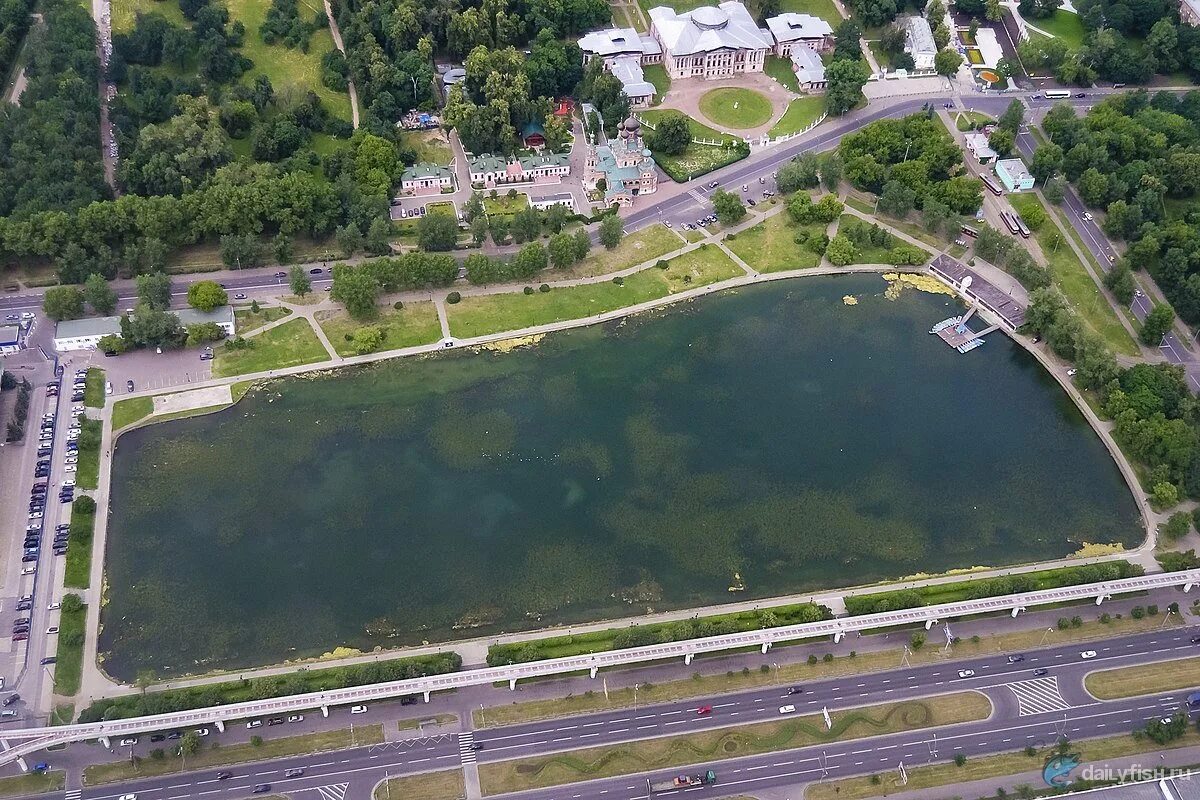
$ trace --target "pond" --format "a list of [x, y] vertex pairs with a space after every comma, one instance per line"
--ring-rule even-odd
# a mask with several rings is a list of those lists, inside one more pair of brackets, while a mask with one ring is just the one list
[[364, 650], [808, 591], [949, 568], [1026, 562], [1065, 556], [1087, 543], [1135, 543], [1141, 539], [1136, 505], [1107, 451], [1066, 395], [1026, 352], [998, 333], [972, 354], [959, 355], [926, 331], [961, 307], [953, 298], [908, 290], [889, 300], [880, 276], [799, 278], [713, 296], [616, 323], [551, 335], [533, 347], [510, 352], [447, 353], [271, 383], [222, 413], [136, 429], [120, 438], [115, 452], [101, 649], [106, 671], [128, 681], [147, 668], [162, 676], [265, 664], [351, 647]]

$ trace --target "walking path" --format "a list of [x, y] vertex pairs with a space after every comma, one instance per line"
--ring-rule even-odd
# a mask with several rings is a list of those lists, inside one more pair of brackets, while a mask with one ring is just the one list
[[[323, 0], [329, 28], [336, 48], [345, 56], [347, 54], [340, 31], [332, 10], [330, 0]], [[351, 105], [352, 121], [352, 127], [357, 130], [360, 125], [360, 120], [358, 98], [353, 78], [347, 77], [347, 87]]]

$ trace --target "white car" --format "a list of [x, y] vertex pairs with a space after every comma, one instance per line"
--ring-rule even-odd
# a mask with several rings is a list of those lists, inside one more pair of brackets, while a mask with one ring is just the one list
[[138, 737], [128, 737], [121, 739], [120, 744], [122, 746], [131, 746], [137, 744], [138, 740]]
[[1093, 217], [1091, 213], [1085, 211], [1081, 217], [1086, 221], [1093, 221]]
[[64, 460], [64, 464], [77, 464], [77, 458], [72, 456], [67, 456]]
[[76, 472], [76, 464], [65, 464], [63, 468], [64, 472], [71, 473]]
[[303, 715], [294, 714], [287, 717], [287, 723], [295, 723], [303, 721], [304, 718]]
[[790, 705], [779, 706], [779, 714], [789, 714], [795, 712], [796, 709], [794, 705]]
[[367, 712], [368, 708], [366, 705], [356, 705], [351, 707], [350, 712], [352, 714], [362, 714]]
[[126, 794], [121, 796], [119, 800], [137, 800], [137, 794], [133, 793], [129, 793], [131, 794]]
[[105, 395], [113, 395], [113, 388], [112, 384], [109, 380], [105, 385]]
[[75, 487], [75, 481], [73, 477], [70, 477], [62, 479], [61, 486], [66, 487]]
[[43, 512], [39, 511], [33, 511], [28, 514], [28, 519], [34, 520], [35, 519], [39, 519], [43, 517]]
[[61, 607], [61, 603], [57, 602], [53, 602], [48, 605], [48, 610], [57, 610]]
[[199, 736], [208, 736], [210, 732], [208, 728], [199, 728], [195, 729], [195, 733]]
[[1096, 651], [1092, 650], [1089, 650], [1080, 652], [1080, 657], [1083, 659], [1089, 659], [1093, 658], [1097, 655]]
[[976, 673], [972, 670], [968, 669], [958, 670], [958, 678], [966, 678], [973, 677]]
[[59, 628], [56, 626], [51, 626], [46, 629], [46, 635], [53, 635], [59, 633]]
[[258, 719], [247, 722], [246, 726], [248, 729], [252, 729], [257, 728], [262, 726], [262, 720]]
[[30, 320], [34, 319], [35, 315], [30, 312], [25, 312], [21, 314], [21, 319], [26, 320]]

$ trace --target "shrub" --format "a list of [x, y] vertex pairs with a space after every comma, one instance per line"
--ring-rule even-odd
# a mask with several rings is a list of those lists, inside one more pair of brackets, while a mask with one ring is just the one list
[[661, 259], [656, 262], [656, 267], [662, 270], [665, 270], [669, 268], [669, 262]]
[[1145, 609], [1141, 606], [1136, 606], [1131, 609], [1130, 615], [1133, 619], [1138, 620], [1145, 618]]
[[404, 305], [402, 301], [396, 301], [393, 305], [393, 309], [398, 311], [403, 309]]
[[618, 286], [623, 286], [624, 280], [622, 276], [617, 276], [612, 279], [613, 283]]
[[544, 283], [540, 285], [538, 290], [543, 293], [547, 293], [550, 292], [551, 288], [548, 284]]
[[263, 743], [263, 740], [261, 736], [256, 735], [251, 737], [250, 744], [255, 747], [261, 747]]
[[461, 300], [461, 294], [457, 291], [453, 291], [447, 294], [446, 303], [451, 304], [458, 304]]
[[926, 640], [925, 632], [917, 631], [911, 634], [910, 641], [911, 645], [914, 650], [920, 649], [924, 644]]
[[826, 653], [823, 657], [823, 661], [826, 663], [831, 663], [834, 659], [833, 653]]
[[1156, 605], [1150, 605], [1146, 608], [1148, 616], [1157, 616], [1159, 613], [1159, 607]]
[[814, 654], [810, 654], [807, 659], [807, 664], [810, 666], [815, 666], [818, 662], [818, 657]]
[[86, 495], [82, 495], [74, 500], [74, 509], [81, 513], [88, 514], [94, 514], [96, 510], [96, 504], [93, 497]]
[[1103, 624], [1110, 624], [1112, 620], [1111, 616], [1107, 613], [1102, 613], [1099, 618], [1099, 622]]
[[1070, 628], [1070, 619], [1062, 617], [1057, 620], [1057, 628], [1060, 630], [1064, 630]]
[[954, 762], [956, 766], [960, 767], [964, 766], [967, 760], [966, 754], [957, 753], [954, 758]]
[[744, 666], [742, 670], [742, 675], [745, 676], [749, 676], [750, 674], [750, 669], [748, 666]]
[[1071, 628], [1078, 628], [1082, 626], [1083, 622], [1082, 618], [1078, 615], [1071, 617]]
[[523, 291], [524, 295], [529, 296], [534, 294], [534, 289], [530, 286], [524, 286]]

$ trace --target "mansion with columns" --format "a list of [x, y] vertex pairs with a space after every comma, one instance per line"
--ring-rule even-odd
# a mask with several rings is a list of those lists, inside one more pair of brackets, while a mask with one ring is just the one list
[[707, 79], [728, 78], [740, 73], [763, 71], [766, 57], [772, 50], [774, 43], [770, 33], [759, 28], [745, 6], [736, 0], [728, 0], [715, 7], [706, 6], [678, 14], [670, 8], [661, 6], [650, 9], [651, 35], [661, 44], [663, 65], [671, 79], [697, 77]]

